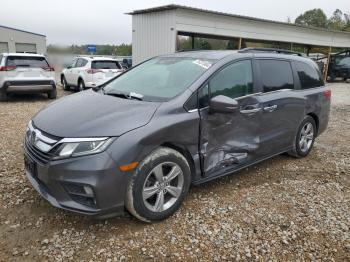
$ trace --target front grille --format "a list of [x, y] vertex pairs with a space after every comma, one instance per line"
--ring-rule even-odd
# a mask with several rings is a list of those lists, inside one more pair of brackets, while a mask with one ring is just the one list
[[38, 129], [33, 126], [32, 122], [30, 122], [27, 129], [24, 142], [25, 151], [31, 156], [31, 158], [39, 163], [43, 164], [47, 164], [52, 156], [50, 152], [56, 144], [60, 139], [60, 138], [53, 136], [42, 131]]
[[39, 150], [32, 145], [31, 145], [26, 136], [25, 140], [25, 144], [24, 142], [26, 152], [30, 155], [33, 159], [34, 160], [42, 164], [46, 164], [48, 163], [50, 159], [50, 155], [48, 153], [44, 153]]

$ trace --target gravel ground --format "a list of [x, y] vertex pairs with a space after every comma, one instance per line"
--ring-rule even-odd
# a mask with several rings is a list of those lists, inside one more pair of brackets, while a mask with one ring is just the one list
[[[196, 187], [192, 187], [188, 196], [179, 211], [172, 217], [166, 221], [154, 224], [144, 224], [127, 215], [103, 221], [96, 221], [54, 208], [41, 198], [25, 179], [22, 152], [22, 139], [27, 122], [40, 109], [50, 102], [43, 96], [19, 96], [8, 102], [0, 104], [0, 261], [72, 260], [87, 261], [183, 260], [188, 261], [219, 261], [223, 260], [266, 261], [308, 260], [319, 261], [350, 261], [350, 120], [350, 84], [332, 84], [333, 98], [330, 124], [327, 131], [319, 137], [311, 154], [303, 159], [295, 159], [285, 155], [279, 156], [224, 178]], [[59, 96], [70, 94], [60, 90]]]

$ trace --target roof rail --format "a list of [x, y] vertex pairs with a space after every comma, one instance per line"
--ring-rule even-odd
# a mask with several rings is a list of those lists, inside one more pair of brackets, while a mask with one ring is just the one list
[[266, 52], [271, 53], [288, 54], [292, 55], [305, 56], [301, 53], [288, 50], [272, 48], [245, 48], [238, 51], [238, 52], [242, 53], [255, 52]]

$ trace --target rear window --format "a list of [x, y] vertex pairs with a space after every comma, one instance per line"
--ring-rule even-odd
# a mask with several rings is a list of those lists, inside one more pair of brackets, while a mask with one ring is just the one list
[[301, 89], [306, 89], [323, 86], [324, 84], [321, 76], [318, 70], [310, 65], [302, 62], [295, 62], [299, 79], [300, 79]]
[[263, 92], [270, 92], [283, 89], [294, 89], [294, 85], [293, 74], [290, 62], [289, 61], [275, 60], [260, 60], [259, 62], [263, 87]]
[[91, 67], [93, 69], [119, 69], [121, 68], [118, 62], [116, 61], [93, 61]]
[[42, 68], [47, 67], [49, 66], [45, 58], [43, 57], [36, 57], [18, 56], [9, 56], [7, 59], [6, 65], [9, 66], [23, 67], [34, 68]]

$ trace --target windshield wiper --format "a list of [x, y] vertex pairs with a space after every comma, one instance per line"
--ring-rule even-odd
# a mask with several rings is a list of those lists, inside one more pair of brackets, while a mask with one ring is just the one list
[[109, 93], [104, 93], [105, 95], [109, 95], [122, 98], [127, 99], [133, 99], [141, 101], [144, 99], [142, 99], [143, 95], [132, 92], [131, 92], [128, 94], [124, 93], [108, 92]]

